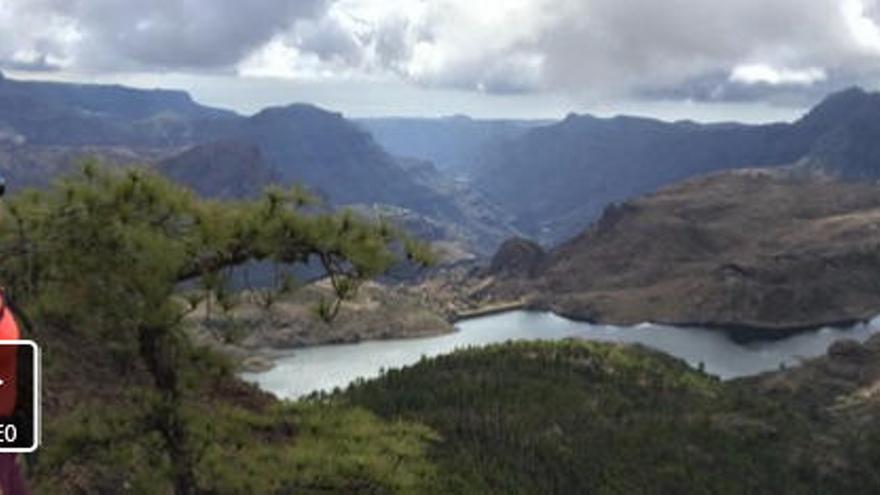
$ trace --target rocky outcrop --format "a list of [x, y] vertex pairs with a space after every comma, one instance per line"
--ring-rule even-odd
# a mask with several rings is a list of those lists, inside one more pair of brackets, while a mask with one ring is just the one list
[[534, 275], [545, 258], [546, 254], [542, 247], [534, 241], [517, 237], [504, 242], [493, 257], [488, 269], [488, 273], [493, 276], [508, 277], [514, 276], [529, 277]]

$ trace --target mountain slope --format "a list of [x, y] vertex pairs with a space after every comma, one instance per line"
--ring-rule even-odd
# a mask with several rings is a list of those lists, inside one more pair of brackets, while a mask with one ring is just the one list
[[310, 105], [296, 104], [290, 106], [269, 108], [218, 132], [225, 137], [252, 143], [259, 147], [267, 161], [280, 171], [285, 181], [301, 183], [326, 195], [333, 204], [341, 204], [358, 202], [396, 204], [424, 211], [447, 208], [443, 200], [435, 193], [415, 183], [388, 153], [373, 141], [372, 137], [338, 113], [326, 111]]
[[518, 139], [495, 148], [476, 175], [475, 183], [493, 199], [518, 217], [518, 226], [545, 244], [555, 244], [583, 229], [611, 202], [624, 200], [695, 175], [728, 169], [792, 164], [803, 159], [830, 174], [848, 177], [877, 179], [880, 175], [880, 139], [880, 95], [853, 89], [829, 97], [796, 123], [763, 125], [671, 123], [648, 119], [625, 117], [606, 119], [573, 115], [556, 124], [530, 130]]
[[798, 128], [813, 130], [821, 130], [821, 137], [815, 141], [804, 161], [809, 165], [848, 179], [862, 179], [875, 180], [880, 178], [880, 93], [868, 93], [858, 88], [854, 88], [843, 92], [832, 95], [797, 123]]
[[302, 104], [266, 109], [250, 117], [243, 117], [233, 113], [196, 104], [185, 91], [143, 90], [116, 86], [20, 81], [3, 78], [0, 82], [0, 135], [6, 141], [20, 145], [68, 147], [105, 146], [129, 147], [135, 152], [144, 147], [176, 152], [181, 148], [220, 141], [233, 141], [256, 146], [268, 164], [277, 168], [286, 182], [296, 181], [328, 195], [331, 202], [337, 204], [356, 202], [397, 202], [405, 206], [443, 207], [436, 195], [414, 184], [391, 156], [375, 143], [368, 134], [339, 114]]
[[281, 183], [280, 171], [265, 163], [260, 150], [256, 146], [234, 141], [219, 141], [195, 146], [177, 155], [164, 159], [156, 165], [156, 169], [171, 180], [188, 187], [203, 197], [230, 199], [252, 198], [258, 197], [268, 185]]
[[457, 244], [458, 248], [481, 257], [489, 257], [506, 238], [519, 234], [512, 224], [513, 218], [479, 192], [472, 188], [467, 181], [452, 179], [438, 171], [432, 163], [413, 159], [398, 158], [398, 162], [415, 182], [447, 198], [453, 208], [447, 211], [437, 211], [432, 215], [418, 215], [414, 218], [405, 211], [390, 211], [386, 208], [383, 214], [388, 214], [391, 219], [403, 216], [402, 226], [417, 235], [426, 227], [436, 232], [421, 238], [443, 242], [444, 247], [455, 249], [450, 243]]
[[445, 174], [458, 175], [468, 175], [481, 160], [486, 149], [494, 143], [505, 141], [519, 136], [531, 128], [548, 122], [533, 120], [480, 120], [458, 115], [444, 118], [375, 118], [357, 119], [356, 122], [370, 132], [380, 145], [394, 155], [409, 157], [432, 162]]
[[656, 193], [607, 208], [599, 220], [586, 231], [546, 253], [531, 254], [524, 265], [521, 256], [509, 256], [510, 249], [500, 251], [488, 272], [471, 281], [463, 299], [477, 299], [488, 305], [506, 301], [523, 301], [526, 305], [554, 311], [574, 318], [621, 324], [635, 324], [646, 321], [729, 328], [738, 330], [786, 332], [871, 318], [880, 310], [880, 188], [873, 184], [840, 182], [780, 169], [748, 169], [695, 178], [660, 190]]
[[96, 158], [109, 165], [122, 167], [152, 163], [163, 160], [176, 152], [176, 149], [130, 148], [126, 146], [66, 146], [19, 144], [0, 141], [0, 171], [7, 182], [7, 192], [13, 194], [27, 187], [43, 188], [59, 177], [70, 174], [79, 170], [84, 160]]
[[186, 92], [166, 90], [143, 90], [114, 85], [78, 84], [14, 80], [0, 77], [0, 127], [21, 136], [29, 143], [41, 145], [116, 145], [139, 146], [170, 146], [184, 144], [190, 139], [193, 123], [200, 120], [233, 119], [237, 117], [234, 113], [196, 104]]
[[521, 342], [467, 350], [421, 362], [403, 370], [391, 370], [378, 379], [355, 385], [339, 396], [347, 403], [363, 406], [388, 419], [423, 422], [442, 436], [431, 456], [447, 472], [445, 493], [565, 494], [572, 493], [732, 494], [823, 493], [875, 493], [879, 484], [870, 465], [878, 458], [872, 442], [878, 431], [874, 423], [847, 428], [843, 420], [829, 428], [828, 411], [810, 409], [810, 404], [832, 404], [834, 396], [807, 389], [798, 401], [780, 401], [778, 395], [757, 393], [758, 387], [718, 381], [687, 367], [683, 362], [644, 348], [592, 342], [573, 341], [556, 343]]
[[405, 210], [440, 226], [440, 236], [451, 235], [450, 241], [464, 241], [466, 253], [489, 254], [503, 238], [515, 234], [494, 217], [474, 219], [497, 211], [481, 207], [473, 194], [408, 169], [373, 140], [370, 134], [338, 113], [303, 104], [269, 108], [249, 117], [196, 104], [185, 91], [143, 90], [118, 86], [33, 82], [0, 78], [0, 169], [7, 173], [14, 190], [24, 185], [45, 186], [53, 177], [70, 172], [81, 158], [94, 155], [115, 164], [158, 164], [160, 171], [208, 197], [230, 197], [253, 196], [270, 183], [300, 184], [324, 199], [328, 206], [357, 205]]

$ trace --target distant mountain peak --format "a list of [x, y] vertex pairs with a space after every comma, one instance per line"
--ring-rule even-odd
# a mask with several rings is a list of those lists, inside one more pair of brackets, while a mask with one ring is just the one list
[[801, 124], [814, 125], [827, 125], [844, 120], [849, 116], [872, 106], [880, 104], [880, 93], [865, 91], [862, 87], [853, 87], [830, 94], [817, 105], [800, 120]]
[[871, 93], [858, 86], [854, 86], [849, 88], [836, 92], [830, 94], [819, 103], [815, 108], [819, 109], [823, 107], [834, 106], [848, 106], [862, 103], [867, 99], [876, 97], [878, 93]]
[[866, 91], [860, 88], [851, 88], [829, 96], [797, 123], [800, 128], [816, 136], [807, 155], [800, 162], [835, 177], [876, 180], [880, 173], [880, 147], [877, 143], [877, 137], [880, 133], [880, 93]]
[[863, 96], [871, 94], [860, 86], [853, 86], [830, 94], [825, 98], [828, 99], [837, 97], [841, 97], [848, 96], [850, 97], [855, 96]]
[[266, 108], [254, 115], [255, 119], [267, 118], [290, 117], [328, 117], [341, 120], [343, 117], [342, 113], [329, 111], [314, 105], [306, 103], [294, 103], [283, 106], [275, 106]]
[[557, 126], [561, 128], [574, 129], [579, 129], [585, 126], [591, 126], [601, 122], [611, 120], [609, 119], [604, 119], [588, 113], [579, 114], [574, 112], [568, 113], [564, 119], [556, 123], [550, 125], [550, 127]]

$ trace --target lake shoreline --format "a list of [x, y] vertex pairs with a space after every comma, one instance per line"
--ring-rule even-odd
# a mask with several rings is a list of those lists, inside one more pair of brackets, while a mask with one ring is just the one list
[[880, 309], [870, 314], [803, 323], [770, 325], [762, 323], [741, 321], [685, 320], [645, 319], [637, 321], [630, 318], [619, 318], [607, 315], [596, 315], [563, 308], [551, 301], [520, 299], [519, 300], [498, 302], [464, 310], [456, 310], [448, 319], [452, 325], [470, 319], [518, 310], [537, 312], [549, 312], [570, 320], [598, 325], [610, 325], [623, 327], [644, 324], [651, 324], [698, 329], [708, 331], [722, 332], [733, 340], [742, 343], [780, 340], [801, 334], [828, 328], [842, 329], [869, 322], [880, 314]]
[[435, 330], [429, 330], [419, 333], [391, 334], [372, 337], [363, 337], [356, 335], [343, 339], [329, 339], [325, 341], [291, 344], [293, 345], [252, 348], [240, 346], [234, 346], [236, 351], [220, 350], [225, 354], [233, 357], [243, 372], [262, 372], [271, 370], [275, 365], [275, 361], [281, 358], [288, 357], [298, 350], [320, 347], [350, 345], [371, 342], [403, 341], [425, 339], [457, 333], [461, 331], [458, 327], [451, 325], [451, 329]]
[[584, 317], [578, 313], [570, 314], [522, 301], [511, 301], [459, 312], [449, 317], [450, 328], [440, 330], [435, 328], [423, 332], [393, 333], [375, 336], [350, 335], [343, 338], [333, 337], [325, 339], [280, 346], [265, 346], [257, 348], [235, 346], [236, 359], [245, 372], [258, 372], [267, 371], [274, 367], [274, 361], [291, 355], [294, 351], [319, 347], [356, 344], [368, 342], [381, 342], [415, 340], [442, 336], [462, 332], [458, 325], [467, 321], [517, 311], [533, 313], [549, 313], [571, 321], [596, 325], [624, 327], [636, 327], [642, 325], [652, 325], [685, 328], [701, 331], [721, 333], [734, 342], [744, 345], [755, 343], [781, 341], [797, 335], [806, 334], [827, 328], [847, 331], [858, 324], [866, 324], [874, 318], [868, 317], [831, 321], [805, 325], [772, 327], [753, 324], [682, 321], [646, 321], [635, 323], [617, 321], [613, 319], [598, 319]]
[[684, 320], [680, 321], [649, 320], [637, 323], [633, 323], [627, 320], [616, 320], [612, 318], [602, 318], [598, 319], [581, 316], [581, 314], [555, 310], [552, 306], [545, 308], [537, 304], [536, 306], [524, 306], [531, 310], [538, 311], [548, 311], [571, 320], [602, 325], [631, 326], [646, 323], [667, 326], [690, 328], [708, 331], [721, 332], [736, 342], [745, 344], [754, 342], [783, 340], [796, 335], [813, 332], [825, 328], [844, 329], [869, 322], [880, 313], [880, 311], [869, 317], [857, 317], [824, 321], [819, 321], [805, 324], [772, 326], [754, 323], [699, 321]]
[[460, 320], [456, 331], [450, 334], [419, 339], [395, 339], [362, 341], [356, 344], [329, 345], [270, 351], [275, 366], [271, 371], [258, 373], [242, 373], [243, 377], [284, 398], [298, 398], [316, 391], [343, 388], [355, 380], [375, 378], [384, 370], [406, 367], [425, 357], [430, 358], [474, 346], [479, 347], [513, 341], [533, 340], [560, 341], [570, 338], [619, 343], [625, 345], [643, 345], [685, 361], [693, 367], [725, 380], [758, 374], [798, 365], [802, 358], [823, 355], [834, 342], [842, 340], [864, 341], [880, 329], [876, 324], [857, 324], [850, 328], [829, 328], [796, 334], [780, 340], [763, 339], [747, 342], [736, 341], [729, 333], [713, 331], [702, 328], [672, 326], [646, 323], [630, 326], [605, 325], [572, 320], [551, 312], [528, 310], [516, 310]]

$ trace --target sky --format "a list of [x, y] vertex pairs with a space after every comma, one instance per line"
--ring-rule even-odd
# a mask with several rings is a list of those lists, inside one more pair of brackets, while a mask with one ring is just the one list
[[880, 85], [880, 0], [247, 0], [154, 0], [138, 2], [119, 0], [0, 0], [0, 70], [11, 77], [186, 89], [200, 102], [251, 113], [267, 106], [307, 101], [354, 117], [388, 115], [429, 116], [466, 114], [478, 117], [559, 118], [570, 112], [609, 115], [621, 113], [647, 115], [667, 119], [766, 121], [794, 119], [829, 92], [857, 85], [873, 90]]

